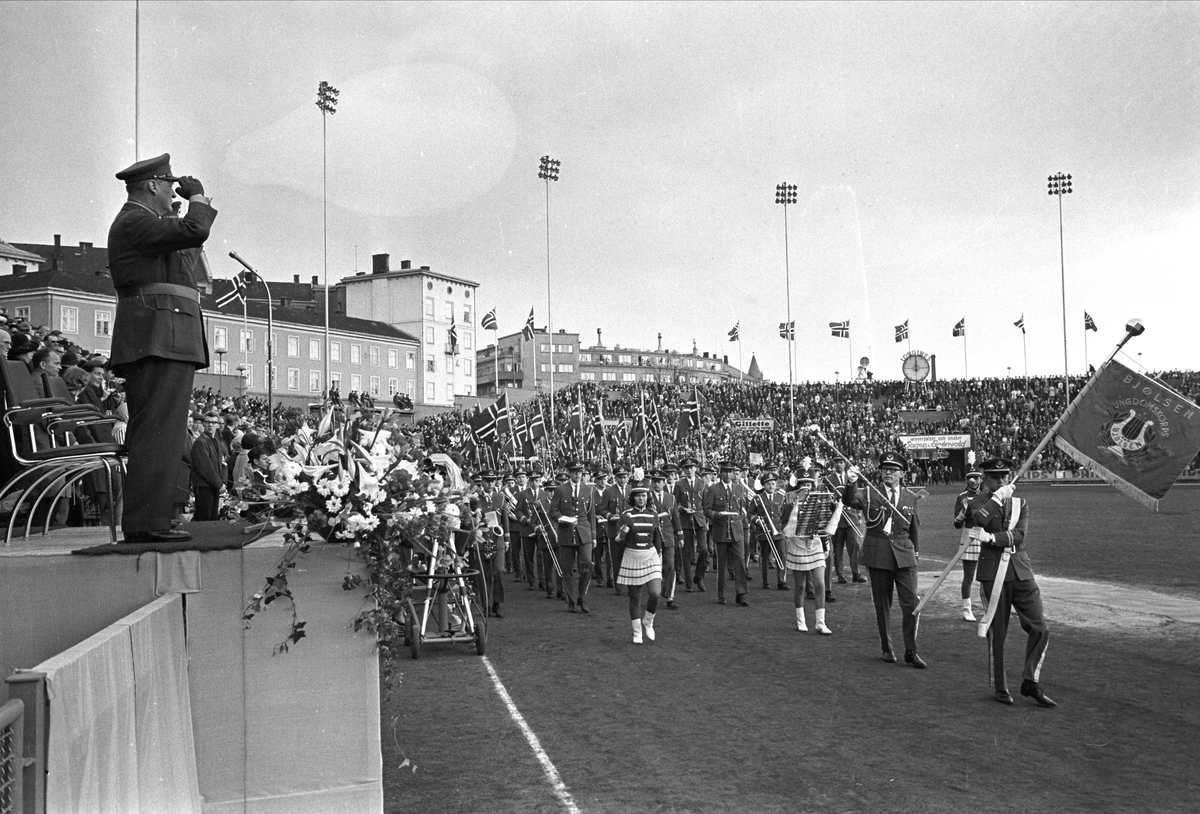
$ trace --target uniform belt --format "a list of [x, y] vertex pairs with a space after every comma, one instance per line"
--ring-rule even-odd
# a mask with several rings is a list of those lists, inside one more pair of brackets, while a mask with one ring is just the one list
[[166, 295], [180, 297], [199, 303], [199, 291], [188, 286], [166, 283], [145, 283], [120, 299], [127, 299], [147, 295]]

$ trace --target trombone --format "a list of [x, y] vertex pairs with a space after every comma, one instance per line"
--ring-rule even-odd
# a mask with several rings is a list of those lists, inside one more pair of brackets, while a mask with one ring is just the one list
[[786, 570], [784, 562], [775, 544], [775, 538], [779, 533], [771, 517], [764, 499], [760, 493], [752, 493], [761, 510], [762, 514], [756, 518], [767, 534], [771, 552], [781, 575]]
[[557, 575], [560, 579], [563, 576], [561, 567], [555, 552], [555, 541], [556, 537], [551, 537], [549, 530], [554, 525], [549, 522], [549, 517], [543, 518], [545, 511], [536, 496], [532, 502], [533, 518], [537, 524], [539, 530], [547, 542], [547, 549]]

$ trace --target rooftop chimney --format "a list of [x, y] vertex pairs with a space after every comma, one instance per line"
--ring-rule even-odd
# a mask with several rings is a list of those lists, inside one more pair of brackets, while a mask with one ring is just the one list
[[726, 356], [723, 356], [723, 360], [724, 364], [728, 365], [729, 364], [729, 360], [728, 355], [724, 355]]
[[61, 234], [54, 234], [54, 244], [56, 248], [61, 248]]
[[83, 254], [87, 254], [93, 247], [93, 242], [81, 242], [79, 244]]
[[317, 287], [320, 285], [319, 280], [319, 276], [313, 274], [312, 279], [312, 286]]
[[386, 274], [389, 270], [389, 254], [374, 254], [372, 257], [373, 263], [372, 274]]
[[597, 328], [597, 347], [603, 347], [602, 338], [602, 334], [601, 329]]
[[401, 260], [401, 270], [411, 270], [411, 260]]
[[420, 271], [426, 272], [430, 271], [430, 267], [426, 265], [424, 265], [420, 267]]
[[294, 282], [295, 284], [299, 284], [300, 280], [300, 278], [298, 274], [294, 274]]
[[658, 343], [658, 347], [657, 349], [659, 353], [663, 350], [662, 345], [662, 335], [660, 331], [657, 335]]

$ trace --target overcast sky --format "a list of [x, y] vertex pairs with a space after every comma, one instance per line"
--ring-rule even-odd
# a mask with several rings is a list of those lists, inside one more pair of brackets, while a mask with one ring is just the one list
[[[108, 226], [125, 195], [112, 174], [139, 158], [170, 151], [175, 172], [200, 177], [219, 211], [207, 249], [219, 277], [238, 270], [226, 253], [236, 249], [271, 280], [323, 275], [321, 115], [314, 103], [322, 79], [341, 90], [338, 112], [327, 119], [329, 279], [369, 269], [374, 252], [479, 282], [479, 313], [496, 306], [502, 333], [518, 330], [533, 304], [539, 326], [547, 317], [546, 186], [537, 176], [540, 155], [561, 160], [561, 179], [549, 186], [552, 326], [631, 347], [698, 348], [740, 359], [726, 332], [740, 321], [742, 366], [756, 354], [767, 377], [788, 380], [788, 344], [777, 335], [789, 305], [797, 323], [796, 380], [845, 378], [863, 355], [879, 378], [897, 378], [908, 343], [893, 342], [894, 326], [909, 320], [912, 349], [936, 354], [939, 376], [1022, 374], [1022, 335], [1012, 323], [1024, 314], [1030, 374], [1063, 373], [1058, 200], [1046, 194], [1047, 175], [1069, 171], [1075, 192], [1063, 199], [1068, 358], [1073, 373], [1084, 369], [1083, 311], [1091, 312], [1101, 330], [1088, 336], [1088, 361], [1100, 362], [1135, 315], [1148, 326], [1128, 351], [1150, 369], [1197, 368], [1197, 263], [1200, 256], [1200, 5], [1189, 3], [563, 3], [140, 3], [140, 70], [135, 73], [135, 5], [131, 2], [2, 2], [0, 64], [9, 90], [0, 129], [0, 240], [105, 244]], [[775, 204], [775, 185], [795, 183], [798, 203], [787, 208], [787, 271], [783, 206]], [[830, 336], [829, 321], [850, 319], [851, 341]], [[966, 317], [966, 345], [950, 333]]]

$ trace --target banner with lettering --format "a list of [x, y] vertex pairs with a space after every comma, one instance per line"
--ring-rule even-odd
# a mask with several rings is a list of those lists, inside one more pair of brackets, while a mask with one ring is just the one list
[[1156, 511], [1159, 503], [1184, 470], [1200, 451], [1200, 407], [1153, 377], [1133, 371], [1114, 360], [1095, 375], [1090, 386], [1061, 426], [1055, 440], [1057, 446], [1081, 464], [1089, 468], [1115, 488]]

